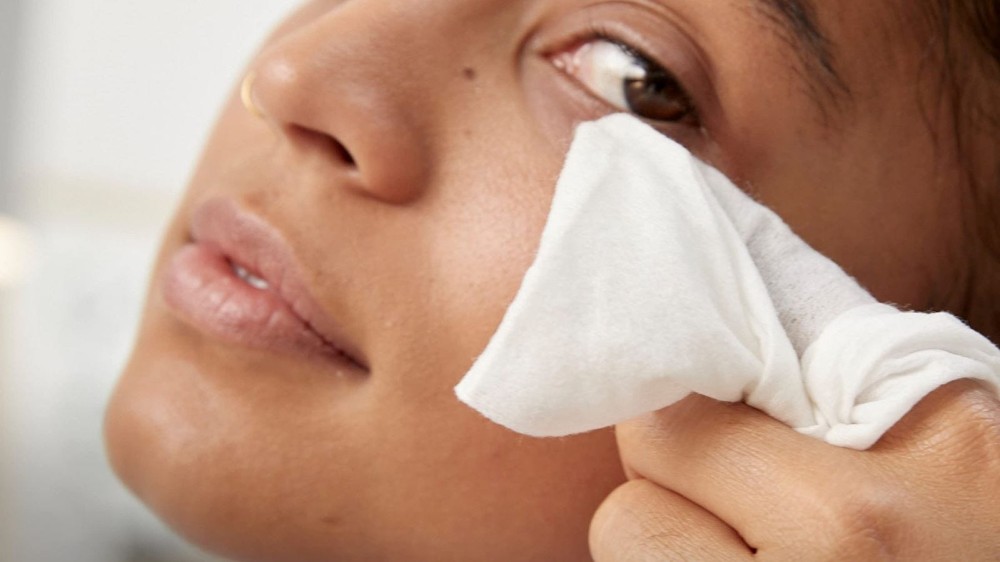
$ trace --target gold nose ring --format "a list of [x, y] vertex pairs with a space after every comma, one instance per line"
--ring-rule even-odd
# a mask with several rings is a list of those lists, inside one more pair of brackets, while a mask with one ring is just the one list
[[253, 84], [256, 77], [256, 72], [250, 71], [244, 78], [241, 85], [240, 94], [242, 103], [248, 112], [255, 117], [263, 119], [264, 115], [254, 99], [253, 92]]

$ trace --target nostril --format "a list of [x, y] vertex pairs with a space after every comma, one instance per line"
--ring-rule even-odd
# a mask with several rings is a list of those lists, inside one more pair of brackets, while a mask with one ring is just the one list
[[348, 149], [341, 143], [331, 136], [327, 135], [327, 139], [331, 146], [331, 152], [338, 156], [341, 161], [350, 166], [354, 167], [356, 163], [354, 158]]
[[326, 153], [331, 157], [349, 167], [355, 167], [356, 163], [355, 159], [349, 150], [339, 141], [334, 137], [328, 134], [316, 131], [311, 131], [312, 134], [316, 136], [317, 143], [321, 145]]
[[326, 133], [312, 129], [295, 125], [291, 125], [288, 136], [297, 137], [301, 140], [314, 145], [314, 148], [318, 148], [335, 160], [340, 162], [349, 167], [355, 167], [356, 163], [355, 159], [349, 150], [339, 141], [334, 137]]

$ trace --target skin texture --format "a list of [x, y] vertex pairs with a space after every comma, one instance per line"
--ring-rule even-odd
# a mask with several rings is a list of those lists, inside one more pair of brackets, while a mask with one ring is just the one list
[[630, 481], [614, 491], [594, 516], [590, 537], [594, 559], [601, 562], [692, 560], [995, 560], [1000, 550], [1000, 539], [995, 532], [1000, 516], [995, 500], [1000, 494], [1000, 411], [995, 393], [969, 381], [958, 381], [931, 394], [869, 451], [836, 449], [792, 432], [774, 420], [742, 404], [724, 404], [694, 396], [659, 412], [617, 427], [618, 440]]
[[[681, 79], [698, 108], [699, 124], [659, 124], [661, 129], [713, 163], [782, 215], [802, 237], [843, 266], [881, 299], [916, 308], [949, 308], [957, 291], [955, 271], [964, 272], [961, 175], [954, 157], [932, 132], [942, 118], [922, 93], [930, 85], [911, 26], [892, 3], [845, 0], [823, 2], [821, 17], [837, 47], [835, 61], [851, 96], [830, 100], [810, 86], [797, 54], [749, 2], [542, 0], [309, 1], [276, 31], [249, 66], [255, 74], [252, 96], [263, 117], [252, 116], [233, 92], [164, 240], [137, 345], [107, 411], [106, 437], [110, 460], [123, 481], [167, 522], [198, 545], [240, 560], [581, 560], [604, 557], [618, 535], [606, 521], [626, 487], [601, 508], [588, 546], [588, 526], [600, 503], [626, 479], [613, 430], [551, 441], [525, 438], [493, 425], [458, 403], [451, 390], [487, 342], [531, 261], [574, 124], [615, 110], [552, 63], [552, 56], [572, 49], [595, 21], [658, 59]], [[671, 412], [618, 430], [627, 471], [650, 476], [639, 498], [663, 493], [662, 507], [685, 505], [683, 517], [663, 517], [672, 525], [717, 534], [728, 549], [755, 505], [770, 510], [778, 499], [795, 505], [785, 522], [818, 507], [810, 490], [836, 496], [837, 483], [822, 481], [821, 467], [849, 467], [852, 474], [896, 475], [901, 482], [924, 461], [951, 468], [947, 455], [915, 445], [926, 435], [904, 424], [875, 461], [810, 442], [747, 408], [694, 400], [682, 409], [695, 421], [677, 422]], [[193, 212], [202, 202], [223, 196], [273, 227], [292, 250], [311, 295], [363, 352], [371, 372], [349, 371], [313, 356], [240, 347], [205, 334], [166, 307], [161, 278], [166, 263], [188, 239]], [[685, 440], [683, 455], [698, 449], [684, 429], [722, 410], [730, 421], [707, 434], [760, 430], [761, 461], [740, 472], [739, 453], [720, 439], [701, 471], [730, 478], [737, 493], [768, 469], [783, 465], [803, 494], [756, 486], [742, 515], [719, 518], [676, 482], [665, 480], [635, 452], [671, 439]], [[994, 427], [961, 417], [963, 401], [977, 391], [963, 387], [934, 422], [968, 428], [972, 437]], [[955, 482], [937, 491], [941, 497], [977, 497]], [[801, 446], [794, 465], [777, 462]], [[693, 487], [719, 484], [692, 476]], [[913, 482], [925, 482], [931, 470], [914, 474]], [[983, 511], [983, 526], [999, 521]], [[994, 448], [990, 476], [999, 472]], [[998, 410], [983, 397], [982, 411]]]

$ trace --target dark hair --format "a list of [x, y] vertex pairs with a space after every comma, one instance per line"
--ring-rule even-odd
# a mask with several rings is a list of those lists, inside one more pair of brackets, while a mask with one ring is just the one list
[[965, 0], [958, 3], [961, 9], [960, 18], [967, 22], [973, 37], [992, 60], [996, 71], [1000, 71], [1000, 3], [996, 0]]
[[[989, 138], [992, 149], [987, 151], [985, 158], [991, 161], [978, 163], [986, 169], [987, 176], [979, 179], [976, 187], [978, 203], [983, 203], [980, 211], [989, 213], [988, 220], [980, 221], [987, 231], [980, 233], [995, 257], [1000, 260], [1000, 0], [952, 0], [960, 34], [968, 37], [972, 47], [981, 53], [972, 57], [969, 70], [973, 73], [971, 77], [977, 91], [971, 92], [966, 107], [960, 107], [959, 119], [965, 121], [962, 126], [975, 129]], [[954, 56], [961, 56], [960, 51]]]
[[940, 92], [950, 112], [953, 126], [950, 136], [955, 144], [953, 149], [965, 174], [969, 190], [967, 220], [969, 246], [965, 281], [959, 289], [962, 294], [953, 299], [953, 311], [995, 342], [1000, 344], [1000, 0], [928, 0], [925, 5], [930, 8], [931, 19], [939, 31], [936, 51], [942, 67]]

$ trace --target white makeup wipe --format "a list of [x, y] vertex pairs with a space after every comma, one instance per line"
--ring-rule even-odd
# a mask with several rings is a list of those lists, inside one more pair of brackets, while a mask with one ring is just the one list
[[983, 379], [1000, 393], [1000, 352], [991, 342], [950, 315], [903, 312], [877, 302], [838, 266], [803, 243], [774, 213], [752, 200], [720, 173], [697, 160], [686, 149], [631, 116], [620, 114], [580, 125], [562, 171], [536, 257], [490, 343], [455, 389], [458, 398], [493, 421], [531, 436], [561, 436], [606, 427], [667, 406], [693, 392], [724, 401], [744, 401], [804, 433], [836, 445], [864, 449], [871, 445], [923, 397], [944, 383], [963, 378]]

